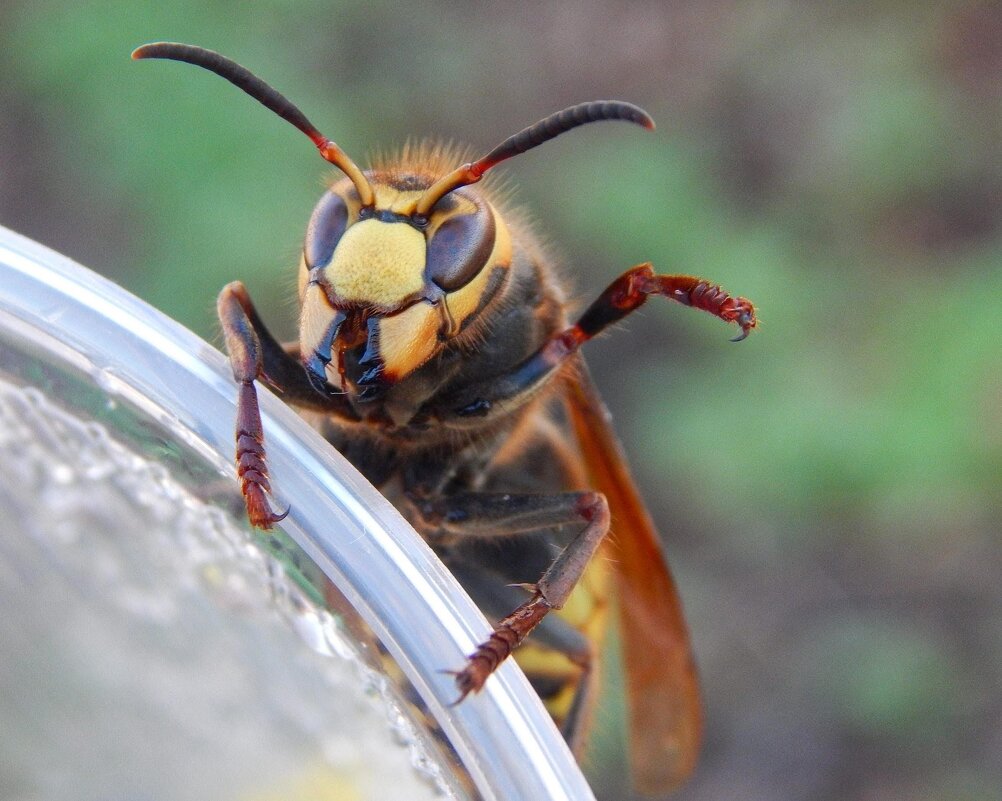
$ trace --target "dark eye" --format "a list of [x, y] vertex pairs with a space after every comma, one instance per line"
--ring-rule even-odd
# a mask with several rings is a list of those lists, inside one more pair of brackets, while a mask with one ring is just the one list
[[330, 262], [335, 248], [347, 225], [347, 207], [340, 196], [332, 192], [326, 192], [315, 208], [309, 222], [304, 247], [305, 260], [309, 268], [322, 267]]
[[493, 216], [488, 207], [476, 201], [477, 209], [472, 213], [453, 216], [439, 227], [427, 246], [426, 269], [427, 277], [443, 290], [450, 292], [457, 290], [473, 279], [485, 265], [494, 245], [495, 237], [495, 226]]

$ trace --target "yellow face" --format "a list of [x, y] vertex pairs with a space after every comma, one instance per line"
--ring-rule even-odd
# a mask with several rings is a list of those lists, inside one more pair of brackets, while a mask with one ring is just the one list
[[423, 234], [413, 226], [402, 222], [384, 222], [370, 218], [358, 222], [348, 228], [335, 249], [330, 266], [324, 271], [336, 296], [345, 302], [354, 302], [381, 308], [400, 308], [408, 300], [417, 296], [425, 289], [424, 273], [426, 244]]
[[462, 332], [480, 306], [494, 267], [507, 268], [511, 261], [511, 237], [502, 219], [489, 204], [477, 197], [457, 192], [421, 226], [409, 214], [422, 191], [405, 191], [375, 183], [376, 207], [362, 210], [351, 188], [339, 185], [320, 202], [311, 221], [300, 269], [300, 350], [305, 363], [313, 362], [315, 372], [324, 365], [326, 381], [343, 390], [352, 390], [339, 359], [340, 347], [359, 347], [358, 331], [345, 342], [345, 332], [337, 330], [349, 318], [365, 322], [365, 345], [379, 357], [382, 382], [395, 383], [428, 362], [446, 341]]

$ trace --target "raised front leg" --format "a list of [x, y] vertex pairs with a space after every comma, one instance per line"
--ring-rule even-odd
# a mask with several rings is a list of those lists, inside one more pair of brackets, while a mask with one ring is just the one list
[[485, 681], [551, 610], [563, 607], [609, 528], [609, 510], [603, 495], [593, 492], [573, 492], [545, 495], [464, 493], [430, 501], [414, 501], [423, 527], [436, 532], [430, 539], [439, 541], [469, 537], [506, 537], [568, 524], [583, 523], [583, 527], [536, 582], [525, 586], [532, 592], [531, 598], [497, 623], [491, 636], [469, 656], [466, 666], [455, 675], [460, 696], [457, 702], [483, 687]]
[[267, 497], [271, 490], [265, 455], [263, 430], [254, 380], [261, 380], [281, 394], [290, 403], [345, 417], [355, 418], [343, 396], [319, 393], [311, 385], [302, 366], [272, 336], [258, 316], [242, 282], [233, 282], [222, 289], [217, 302], [217, 309], [234, 378], [239, 385], [236, 428], [236, 464], [249, 519], [258, 528], [269, 529], [289, 512], [279, 514], [273, 511]]
[[736, 323], [742, 332], [731, 341], [742, 341], [758, 324], [753, 304], [743, 297], [733, 298], [719, 286], [692, 276], [655, 274], [651, 265], [647, 263], [636, 266], [619, 277], [596, 299], [575, 324], [552, 337], [535, 353], [506, 375], [480, 385], [465, 389], [457, 396], [438, 403], [430, 413], [442, 421], [458, 421], [464, 418], [477, 418], [490, 415], [496, 407], [530, 394], [540, 387], [552, 375], [585, 343], [644, 304], [651, 295], [659, 295], [682, 304], [706, 311], [729, 323]]

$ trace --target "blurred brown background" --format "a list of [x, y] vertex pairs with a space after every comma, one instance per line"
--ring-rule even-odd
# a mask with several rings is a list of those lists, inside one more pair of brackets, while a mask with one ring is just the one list
[[[765, 324], [748, 342], [730, 346], [726, 328], [708, 317], [653, 302], [588, 353], [668, 547], [686, 602], [705, 686], [708, 740], [699, 774], [680, 799], [996, 799], [1002, 796], [1002, 334], [994, 313], [1002, 288], [1002, 4], [988, 2], [831, 4], [815, 2], [465, 3], [170, 2], [146, 4], [7, 0], [0, 10], [0, 222], [96, 268], [209, 338], [216, 338], [213, 301], [223, 283], [241, 277], [278, 333], [292, 334], [295, 255], [326, 169], [305, 138], [219, 79], [179, 65], [129, 62], [129, 50], [146, 41], [173, 38], [217, 49], [246, 65], [286, 93], [355, 159], [426, 135], [454, 139], [482, 150], [549, 112], [586, 99], [623, 98], [648, 108], [660, 124], [653, 135], [625, 126], [593, 126], [499, 168], [552, 244], [584, 303], [627, 267], [649, 259], [664, 271], [702, 274], [757, 302]], [[590, 774], [602, 799], [625, 799], [621, 735], [614, 698], [602, 710]]]

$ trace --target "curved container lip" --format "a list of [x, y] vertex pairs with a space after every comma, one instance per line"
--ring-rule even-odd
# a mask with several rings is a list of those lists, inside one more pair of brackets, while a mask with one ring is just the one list
[[[489, 632], [489, 625], [447, 569], [393, 507], [352, 466], [296, 414], [262, 386], [260, 398], [272, 477], [280, 503], [290, 503], [290, 514], [280, 525], [334, 582], [391, 652], [444, 730], [483, 797], [508, 801], [595, 798], [570, 752], [533, 690], [511, 659], [501, 667], [480, 693], [455, 706], [456, 686], [444, 669], [462, 665], [465, 657]], [[232, 458], [236, 389], [224, 355], [185, 328], [111, 282], [50, 249], [0, 226], [0, 315], [20, 321], [38, 345], [93, 377], [97, 384], [167, 425], [183, 442], [225, 473], [233, 475]]]

